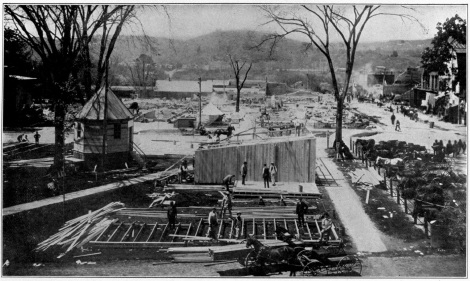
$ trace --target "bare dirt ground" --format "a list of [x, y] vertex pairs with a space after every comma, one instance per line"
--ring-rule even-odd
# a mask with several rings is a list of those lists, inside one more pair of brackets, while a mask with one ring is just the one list
[[[74, 263], [60, 264], [44, 264], [44, 266], [36, 267], [32, 265], [24, 265], [20, 268], [16, 268], [14, 264], [7, 268], [3, 267], [3, 276], [8, 275], [9, 270], [15, 270], [15, 275], [20, 276], [97, 276], [115, 277], [144, 276], [149, 277], [153, 276], [158, 277], [207, 277], [236, 276], [247, 276], [241, 265], [237, 263], [223, 264], [211, 266], [206, 266], [200, 263], [180, 263], [176, 264], [172, 263], [164, 264], [160, 262], [145, 260], [121, 260], [119, 261], [98, 261], [93, 265], [79, 265]], [[376, 278], [391, 277], [395, 278], [456, 277], [465, 277], [467, 264], [464, 256], [458, 255], [430, 255], [426, 256], [376, 256], [362, 257], [363, 267], [362, 277], [369, 278]], [[280, 275], [272, 275], [269, 277], [276, 277], [289, 278], [289, 272], [284, 272]]]

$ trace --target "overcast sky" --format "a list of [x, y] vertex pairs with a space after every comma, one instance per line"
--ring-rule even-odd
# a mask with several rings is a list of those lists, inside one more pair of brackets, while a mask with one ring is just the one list
[[[278, 30], [273, 24], [263, 25], [267, 20], [255, 5], [241, 4], [236, 5], [230, 4], [213, 5], [205, 4], [190, 5], [186, 4], [166, 5], [170, 18], [161, 10], [148, 9], [139, 16], [147, 34], [153, 36], [160, 36], [181, 39], [199, 36], [218, 30], [235, 30], [246, 29], [270, 32]], [[361, 41], [379, 41], [401, 39], [407, 40], [432, 38], [436, 32], [436, 22], [442, 22], [456, 14], [467, 20], [467, 5], [418, 5], [412, 6], [416, 11], [406, 11], [401, 6], [385, 5], [381, 7], [382, 12], [406, 12], [419, 20], [425, 29], [418, 24], [408, 21], [402, 22], [401, 18], [386, 16], [378, 17], [371, 20], [364, 31]], [[291, 39], [305, 40], [303, 36], [294, 37]], [[134, 29], [130, 32], [125, 30], [127, 34], [139, 32]], [[295, 7], [286, 4], [284, 8]]]

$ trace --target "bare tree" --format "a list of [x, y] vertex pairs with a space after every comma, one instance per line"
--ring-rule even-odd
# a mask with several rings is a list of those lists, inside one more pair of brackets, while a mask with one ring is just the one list
[[148, 86], [153, 86], [156, 78], [156, 73], [155, 63], [152, 58], [152, 57], [145, 54], [141, 54], [134, 62], [132, 65], [127, 64], [131, 77], [134, 86], [137, 91], [141, 91], [146, 92]]
[[[64, 147], [65, 123], [67, 107], [77, 99], [77, 74], [82, 66], [84, 54], [86, 63], [90, 63], [89, 56], [90, 50], [89, 46], [93, 38], [99, 34], [101, 35], [99, 53], [97, 86], [101, 84], [104, 72], [118, 36], [122, 29], [123, 24], [131, 19], [135, 10], [135, 6], [118, 5], [114, 6], [105, 5], [101, 6], [57, 5], [5, 5], [6, 21], [19, 31], [19, 37], [33, 49], [41, 59], [43, 65], [45, 77], [44, 85], [52, 95], [55, 117], [54, 121], [55, 129], [55, 143], [54, 170], [62, 169], [64, 161]], [[90, 76], [85, 75], [85, 79], [91, 81]]]
[[[342, 126], [343, 108], [344, 100], [348, 92], [349, 85], [355, 59], [356, 50], [365, 27], [371, 19], [380, 16], [397, 16], [404, 20], [417, 21], [414, 17], [406, 14], [401, 14], [382, 12], [379, 6], [368, 5], [364, 6], [303, 5], [296, 7], [297, 11], [287, 10], [283, 7], [266, 5], [259, 7], [269, 19], [268, 23], [276, 23], [283, 32], [269, 35], [262, 41], [260, 45], [270, 41], [272, 44], [271, 52], [273, 52], [276, 44], [285, 37], [291, 34], [303, 34], [308, 38], [310, 46], [314, 46], [323, 54], [327, 61], [331, 75], [334, 93], [337, 103], [336, 126], [336, 141], [342, 140]], [[346, 54], [346, 59], [345, 63], [346, 69], [344, 81], [340, 82], [335, 71], [335, 67], [333, 63], [332, 45], [331, 40], [339, 39], [343, 46]]]
[[240, 64], [239, 60], [235, 59], [230, 55], [229, 54], [230, 64], [234, 72], [237, 91], [236, 110], [236, 112], [239, 112], [240, 96], [241, 89], [242, 89], [247, 78], [248, 74], [251, 69], [252, 65], [252, 62], [249, 63], [249, 65], [244, 74], [244, 78], [242, 73], [245, 66], [247, 62], [245, 61], [244, 61]]

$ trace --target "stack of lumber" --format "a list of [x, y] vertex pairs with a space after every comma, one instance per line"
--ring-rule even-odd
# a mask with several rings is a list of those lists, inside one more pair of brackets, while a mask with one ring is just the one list
[[[244, 258], [249, 253], [254, 250], [251, 248], [246, 248], [245, 242], [241, 244], [237, 244], [224, 246], [212, 246], [190, 247], [173, 247], [167, 249], [167, 253], [171, 254], [174, 262], [205, 262], [218, 261], [233, 260], [242, 257]], [[284, 242], [277, 240], [273, 240], [271, 241], [262, 241], [263, 245], [271, 247], [277, 247], [288, 246], [288, 244]], [[297, 244], [301, 245], [301, 242], [297, 242]]]
[[114, 213], [123, 208], [124, 204], [119, 202], [113, 202], [100, 209], [95, 211], [68, 221], [64, 225], [58, 232], [42, 242], [35, 248], [35, 251], [45, 251], [52, 247], [60, 247], [66, 251], [58, 256], [59, 259], [75, 248], [79, 248], [100, 235], [111, 224], [117, 220], [108, 217], [109, 215]]
[[221, 185], [199, 185], [181, 184], [172, 184], [165, 187], [164, 186], [164, 191], [168, 191], [185, 190], [204, 191], [216, 191], [225, 190], [225, 186]]
[[264, 198], [278, 198], [282, 195], [285, 198], [321, 198], [321, 194], [316, 193], [296, 192], [284, 190], [277, 190], [255, 189], [246, 189], [240, 188], [233, 190], [233, 196], [236, 198], [257, 197], [261, 196]]

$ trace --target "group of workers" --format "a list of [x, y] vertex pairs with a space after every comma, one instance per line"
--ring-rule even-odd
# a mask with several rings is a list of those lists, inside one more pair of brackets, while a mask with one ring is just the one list
[[[264, 184], [264, 188], [270, 188], [269, 183], [271, 182], [273, 186], [276, 186], [276, 175], [278, 171], [278, 170], [274, 162], [271, 162], [271, 164], [268, 168], [267, 164], [264, 164], [262, 170], [262, 176]], [[242, 185], [246, 185], [246, 179], [248, 172], [247, 161], [244, 161], [243, 164], [240, 169], [240, 173], [242, 178]], [[230, 174], [226, 176], [225, 176], [223, 180], [222, 179], [223, 184], [226, 188], [227, 191], [229, 191], [229, 186], [234, 183], [235, 175], [231, 174]]]
[[438, 141], [436, 139], [432, 146], [432, 147], [434, 151], [434, 155], [448, 155], [453, 154], [454, 157], [458, 156], [460, 153], [465, 154], [466, 152], [466, 144], [465, 139], [463, 142], [461, 139], [458, 142], [455, 139], [453, 145], [450, 139], [445, 147], [444, 144], [442, 140]]
[[[18, 135], [17, 140], [17, 141], [21, 143], [22, 142], [29, 142], [28, 136], [27, 135], [23, 133], [23, 134]], [[39, 144], [39, 140], [41, 136], [38, 132], [37, 130], [36, 132], [33, 136], [35, 140], [35, 143], [38, 144]]]
[[[222, 201], [222, 206], [220, 215], [224, 220], [225, 211], [228, 211], [228, 219], [233, 220], [233, 229], [230, 231], [235, 231], [234, 239], [239, 239], [241, 234], [242, 225], [243, 221], [241, 216], [242, 212], [237, 212], [235, 217], [232, 216], [232, 209], [233, 205], [232, 200], [232, 196], [230, 192], [226, 192]], [[218, 239], [217, 231], [219, 224], [219, 216], [217, 212], [217, 208], [213, 207], [208, 216], [207, 223], [208, 221], [209, 227], [206, 236], [211, 238], [217, 241]], [[328, 212], [325, 212], [322, 217], [322, 229], [320, 235], [320, 241], [328, 241], [333, 235], [332, 230], [333, 224]], [[305, 215], [308, 211], [308, 206], [301, 198], [296, 200], [296, 207], [295, 211], [298, 216], [298, 222], [300, 226], [305, 227]], [[170, 230], [176, 229], [177, 209], [174, 201], [170, 201], [170, 204], [167, 210], [168, 225]], [[281, 198], [281, 205], [285, 206], [285, 202]], [[262, 201], [264, 206], [264, 203], [262, 197], [260, 197], [260, 202]]]

